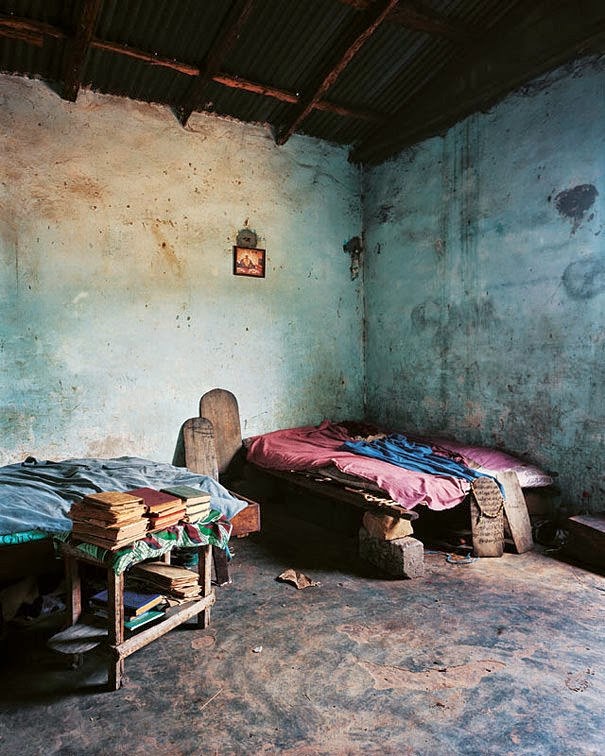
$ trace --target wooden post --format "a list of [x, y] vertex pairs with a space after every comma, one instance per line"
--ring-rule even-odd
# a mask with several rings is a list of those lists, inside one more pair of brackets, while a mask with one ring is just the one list
[[509, 470], [497, 473], [497, 478], [503, 486], [505, 492], [504, 505], [504, 512], [517, 553], [524, 553], [534, 548], [530, 518], [524, 496], [515, 471]]
[[[209, 596], [213, 591], [211, 583], [212, 557], [212, 545], [207, 545], [198, 547], [198, 578], [201, 588], [201, 595], [205, 597]], [[198, 617], [198, 626], [202, 628], [207, 628], [210, 623], [210, 607], [199, 612]]]
[[76, 558], [65, 555], [64, 560], [65, 572], [67, 584], [67, 621], [70, 626], [76, 625], [81, 615], [81, 581], [78, 562]]
[[123, 573], [116, 575], [112, 569], [108, 568], [107, 573], [108, 595], [108, 629], [110, 652], [111, 656], [108, 663], [108, 686], [110, 690], [116, 690], [120, 688], [124, 671], [124, 659], [119, 657], [117, 650], [124, 640], [124, 577]]

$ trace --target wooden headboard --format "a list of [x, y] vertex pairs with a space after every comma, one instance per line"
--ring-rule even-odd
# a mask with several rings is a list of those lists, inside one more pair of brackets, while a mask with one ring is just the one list
[[241, 451], [242, 445], [241, 426], [237, 399], [231, 392], [224, 389], [216, 388], [205, 393], [201, 398], [199, 404], [199, 416], [210, 421], [214, 429], [214, 439], [219, 477], [227, 475], [229, 468], [237, 454]]
[[237, 482], [228, 478], [228, 470], [234, 459], [242, 448], [241, 428], [237, 400], [231, 392], [221, 389], [213, 389], [202, 396], [199, 403], [200, 417], [189, 418], [183, 425], [183, 441], [186, 467], [193, 472], [209, 476], [221, 481], [233, 495], [247, 503], [246, 507], [232, 519], [233, 535], [237, 537], [260, 531], [260, 509], [258, 503], [238, 490]]

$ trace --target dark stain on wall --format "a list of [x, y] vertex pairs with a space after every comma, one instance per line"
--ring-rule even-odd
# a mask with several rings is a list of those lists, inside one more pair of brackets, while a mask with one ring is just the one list
[[574, 299], [585, 300], [593, 298], [597, 295], [605, 290], [605, 263], [601, 260], [595, 258], [573, 261], [565, 270], [562, 277], [562, 281], [569, 296]]
[[358, 276], [360, 268], [362, 264], [363, 248], [363, 241], [360, 236], [355, 236], [343, 245], [343, 251], [351, 256], [350, 274], [351, 272], [351, 280], [355, 280]]
[[381, 223], [385, 223], [391, 220], [392, 216], [393, 204], [383, 204], [378, 208], [377, 215], [377, 220]]
[[427, 300], [413, 308], [411, 318], [413, 325], [421, 330], [434, 329], [440, 326], [444, 326], [455, 331], [466, 323], [471, 323], [477, 327], [488, 327], [497, 320], [492, 303], [488, 300], [477, 301], [471, 300], [459, 303], [448, 303], [445, 312], [439, 303], [434, 300]]
[[592, 207], [598, 194], [596, 187], [591, 184], [583, 184], [563, 191], [556, 195], [554, 200], [555, 206], [560, 214], [572, 222], [572, 234], [576, 231], [584, 218], [586, 212]]
[[411, 320], [414, 326], [421, 330], [438, 327], [440, 323], [440, 307], [439, 303], [433, 300], [426, 300], [426, 301], [414, 307], [411, 313]]

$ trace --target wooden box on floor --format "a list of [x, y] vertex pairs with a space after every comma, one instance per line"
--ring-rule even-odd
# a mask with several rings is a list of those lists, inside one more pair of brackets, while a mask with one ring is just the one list
[[576, 515], [568, 518], [567, 523], [569, 535], [565, 550], [568, 555], [579, 561], [605, 571], [605, 514], [600, 514], [586, 515]]

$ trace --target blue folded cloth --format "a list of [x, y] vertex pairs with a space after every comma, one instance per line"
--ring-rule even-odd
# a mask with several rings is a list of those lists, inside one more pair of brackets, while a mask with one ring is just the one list
[[[342, 448], [358, 454], [379, 459], [409, 470], [425, 472], [436, 476], [462, 478], [471, 482], [480, 477], [493, 477], [469, 467], [458, 461], [436, 453], [430, 445], [414, 442], [402, 434], [392, 434], [370, 442], [362, 441], [345, 441]], [[502, 493], [503, 487], [496, 480]]]

